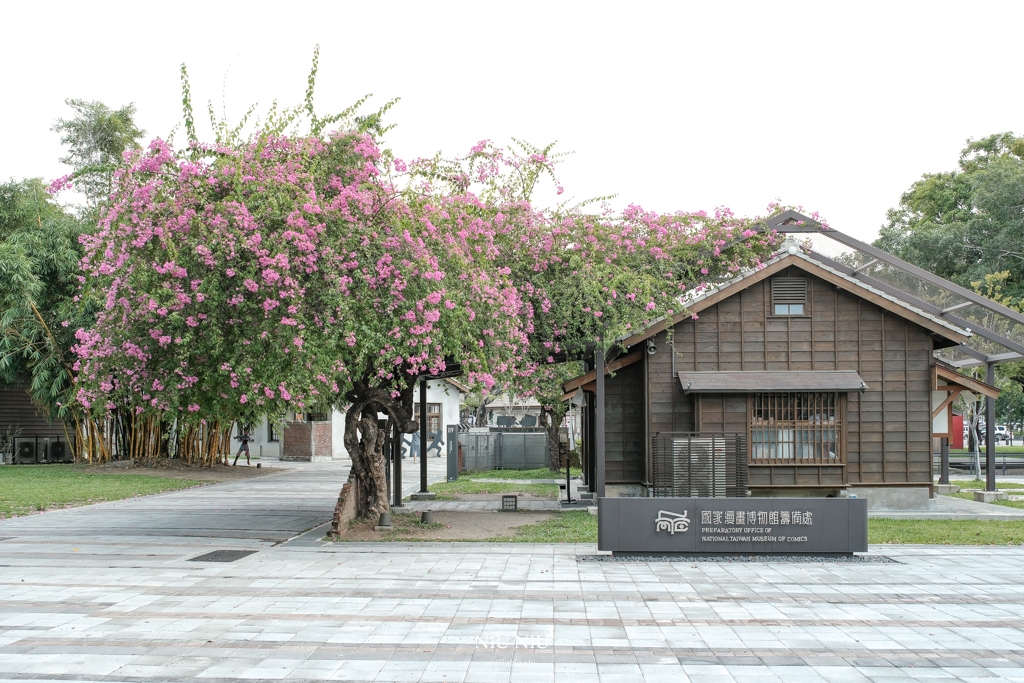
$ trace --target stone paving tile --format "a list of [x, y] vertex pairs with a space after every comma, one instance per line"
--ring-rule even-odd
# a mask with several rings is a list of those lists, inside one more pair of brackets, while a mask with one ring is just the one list
[[[655, 682], [970, 681], [1024, 681], [1024, 552], [1018, 548], [885, 547], [871, 550], [890, 555], [901, 564], [577, 563], [576, 553], [595, 553], [593, 546], [487, 545], [448, 543], [325, 546], [304, 531], [328, 519], [347, 470], [341, 464], [299, 466], [265, 478], [0, 522], [0, 562], [7, 565], [0, 577], [0, 680], [80, 680], [109, 682], [318, 680], [451, 682], [500, 681], [607, 683]], [[220, 547], [257, 550], [254, 555], [224, 565], [187, 562], [189, 558]], [[202, 515], [190, 526], [196, 510], [217, 511]]]

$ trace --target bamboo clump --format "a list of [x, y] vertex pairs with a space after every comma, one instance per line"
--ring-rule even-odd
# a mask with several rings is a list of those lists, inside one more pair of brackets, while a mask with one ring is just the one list
[[89, 416], [75, 416], [75, 461], [97, 464], [120, 460], [151, 463], [161, 458], [177, 458], [189, 466], [210, 467], [219, 462], [226, 465], [230, 454], [233, 422], [205, 421], [195, 424], [170, 423], [155, 415], [116, 414], [99, 419]]

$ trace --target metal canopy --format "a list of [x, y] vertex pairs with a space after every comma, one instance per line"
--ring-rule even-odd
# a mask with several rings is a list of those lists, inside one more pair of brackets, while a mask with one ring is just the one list
[[1024, 359], [1024, 315], [836, 230], [822, 227], [817, 221], [791, 210], [769, 219], [763, 226], [783, 234], [791, 235], [803, 242], [804, 255], [973, 333], [966, 344], [935, 350], [935, 357], [958, 368], [995, 364]]

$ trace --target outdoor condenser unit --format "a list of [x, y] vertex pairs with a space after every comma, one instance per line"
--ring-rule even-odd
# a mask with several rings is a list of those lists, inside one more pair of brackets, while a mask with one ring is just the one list
[[28, 441], [18, 442], [15, 459], [16, 463], [36, 463], [36, 454], [35, 443]]

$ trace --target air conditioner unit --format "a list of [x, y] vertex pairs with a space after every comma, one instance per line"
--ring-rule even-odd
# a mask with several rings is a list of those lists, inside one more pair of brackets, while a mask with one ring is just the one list
[[48, 456], [48, 462], [67, 462], [70, 460], [69, 456], [70, 454], [64, 442], [60, 441], [53, 441], [49, 443]]
[[28, 441], [22, 441], [17, 444], [17, 447], [15, 457], [16, 464], [35, 463], [36, 461], [36, 451], [34, 442]]

